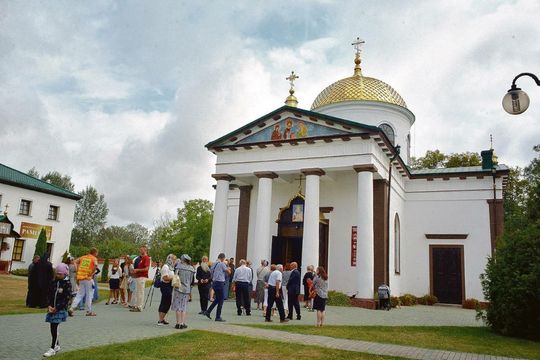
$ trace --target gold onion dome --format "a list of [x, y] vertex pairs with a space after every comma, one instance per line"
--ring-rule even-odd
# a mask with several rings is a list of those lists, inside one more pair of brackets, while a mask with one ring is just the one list
[[311, 107], [312, 110], [331, 104], [349, 101], [374, 101], [388, 103], [407, 108], [405, 101], [402, 98], [392, 87], [384, 82], [374, 78], [363, 76], [361, 72], [359, 51], [357, 51], [355, 62], [355, 67], [354, 76], [342, 79], [326, 87], [317, 97], [314, 101]]

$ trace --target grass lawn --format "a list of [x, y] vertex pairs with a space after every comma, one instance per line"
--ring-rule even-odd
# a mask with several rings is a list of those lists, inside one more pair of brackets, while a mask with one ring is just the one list
[[[45, 313], [46, 309], [27, 308], [25, 305], [27, 290], [27, 278], [12, 277], [3, 274], [0, 278], [0, 297], [0, 315], [35, 313]], [[103, 290], [99, 289], [99, 302], [108, 297], [108, 290]]]
[[402, 359], [394, 357], [389, 357], [338, 350], [306, 345], [290, 344], [208, 332], [204, 331], [194, 330], [169, 336], [104, 346], [58, 354], [54, 359], [72, 359], [85, 360], [118, 359], [120, 355], [122, 358], [143, 360], [150, 359], [158, 359], [162, 360], [171, 359], [258, 359], [327, 359], [331, 358], [371, 360], [378, 359]]
[[502, 336], [494, 333], [485, 327], [443, 327], [387, 326], [327, 326], [320, 328], [313, 326], [297, 326], [253, 325], [251, 326], [305, 334], [310, 334], [340, 338], [387, 343], [453, 351], [516, 357], [532, 359], [540, 359], [540, 342], [526, 340]]

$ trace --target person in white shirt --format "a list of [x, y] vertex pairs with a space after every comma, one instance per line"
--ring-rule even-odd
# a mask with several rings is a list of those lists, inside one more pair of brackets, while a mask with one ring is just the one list
[[246, 317], [251, 315], [250, 286], [253, 277], [251, 269], [246, 266], [246, 260], [242, 259], [239, 261], [240, 266], [235, 270], [232, 281], [235, 285], [236, 293], [236, 299], [237, 313], [239, 316], [242, 315], [242, 305], [246, 313]]
[[276, 266], [276, 270], [271, 273], [268, 282], [268, 303], [265, 320], [267, 322], [272, 322], [271, 317], [271, 309], [275, 301], [280, 317], [280, 322], [283, 323], [290, 321], [286, 318], [283, 304], [282, 295], [282, 291], [281, 287], [282, 279], [283, 265], [279, 264]]
[[111, 302], [111, 298], [113, 298], [112, 304], [118, 304], [119, 294], [120, 282], [120, 278], [122, 275], [122, 271], [119, 265], [119, 260], [115, 259], [112, 266], [110, 275], [109, 280], [109, 296], [108, 301], [104, 304], [109, 305]]
[[172, 287], [171, 283], [174, 275], [174, 265], [176, 261], [176, 256], [173, 254], [169, 254], [164, 265], [162, 267], [160, 272], [161, 276], [160, 280], [161, 280], [160, 290], [162, 295], [158, 311], [159, 316], [158, 325], [169, 325], [165, 318], [171, 306], [172, 296]]

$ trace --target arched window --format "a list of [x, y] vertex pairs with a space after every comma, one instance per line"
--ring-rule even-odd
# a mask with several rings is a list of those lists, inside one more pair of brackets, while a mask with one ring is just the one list
[[398, 214], [396, 213], [394, 221], [394, 266], [395, 272], [396, 274], [400, 274], [400, 222]]
[[382, 124], [378, 127], [383, 131], [390, 141], [392, 145], [395, 145], [395, 133], [393, 128], [389, 125], [385, 123]]

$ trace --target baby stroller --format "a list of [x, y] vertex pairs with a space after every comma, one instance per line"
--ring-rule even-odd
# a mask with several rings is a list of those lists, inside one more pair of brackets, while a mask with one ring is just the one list
[[389, 311], [391, 307], [390, 300], [390, 288], [385, 284], [381, 284], [378, 288], [379, 308], [381, 309], [385, 309]]

